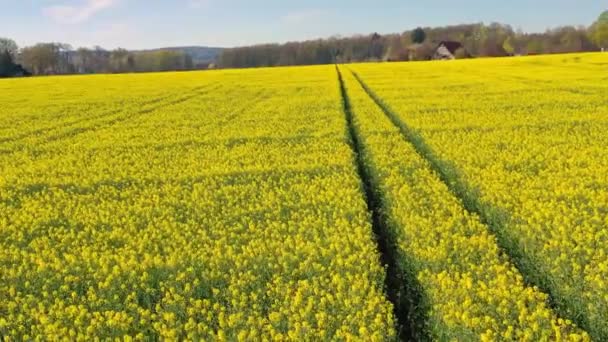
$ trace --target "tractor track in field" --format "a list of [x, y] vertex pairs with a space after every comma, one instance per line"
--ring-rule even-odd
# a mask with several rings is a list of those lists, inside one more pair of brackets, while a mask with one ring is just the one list
[[353, 116], [349, 98], [340, 69], [336, 65], [336, 70], [338, 75], [343, 104], [343, 110], [346, 119], [351, 148], [354, 155], [358, 173], [368, 210], [371, 214], [373, 231], [375, 236], [381, 263], [386, 268], [385, 285], [385, 292], [388, 299], [393, 304], [393, 312], [396, 320], [398, 337], [403, 341], [431, 341], [430, 336], [424, 327], [426, 311], [423, 304], [424, 300], [420, 285], [410, 270], [404, 270], [399, 265], [395, 241], [391, 234], [387, 218], [383, 213], [384, 202], [376, 183], [365, 164], [361, 139], [353, 122]]
[[411, 128], [374, 92], [356, 72], [348, 69], [363, 88], [367, 94], [400, 132], [405, 141], [411, 144], [419, 155], [428, 162], [435, 173], [468, 212], [477, 215], [481, 221], [495, 237], [499, 247], [521, 274], [526, 285], [532, 287], [536, 287], [548, 296], [548, 304], [559, 317], [570, 320], [591, 335], [592, 339], [599, 341], [605, 341], [607, 337], [595, 334], [590, 328], [590, 324], [583, 309], [574, 303], [572, 298], [565, 298], [559, 295], [554, 283], [542, 270], [538, 265], [524, 250], [518, 242], [516, 237], [508, 233], [508, 214], [484, 202], [479, 195], [464, 179], [456, 167], [446, 161], [439, 158], [436, 153], [425, 141], [421, 134]]

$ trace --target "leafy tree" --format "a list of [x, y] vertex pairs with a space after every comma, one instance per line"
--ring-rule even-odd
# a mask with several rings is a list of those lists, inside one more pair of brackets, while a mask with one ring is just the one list
[[515, 49], [512, 36], [508, 36], [506, 40], [504, 41], [502, 46], [505, 51], [506, 52], [510, 55], [512, 55], [515, 53]]
[[0, 77], [8, 77], [12, 75], [12, 72], [14, 68], [14, 63], [11, 54], [6, 50], [2, 51], [0, 51]]
[[15, 63], [14, 58], [8, 50], [0, 51], [0, 78], [6, 77], [23, 76], [27, 76], [32, 75], [20, 65]]
[[12, 56], [13, 60], [17, 57], [18, 50], [18, 46], [14, 40], [0, 37], [0, 53], [6, 52]]
[[590, 35], [592, 40], [595, 44], [601, 48], [608, 48], [608, 11], [606, 11], [601, 14], [596, 22], [592, 26], [590, 30]]
[[543, 49], [542, 42], [538, 40], [534, 39], [533, 39], [529, 41], [527, 45], [527, 53], [532, 54], [538, 54], [543, 53]]
[[411, 35], [411, 39], [413, 43], [418, 44], [422, 44], [426, 39], [426, 32], [420, 27], [419, 27], [412, 31]]
[[17, 44], [13, 40], [5, 38], [0, 38], [0, 77], [7, 77], [12, 76], [13, 71], [15, 66], [14, 59], [18, 49]]
[[0, 38], [0, 77], [12, 77], [17, 75], [21, 76], [25, 76], [30, 75], [28, 71], [23, 68], [23, 67], [15, 62], [18, 55], [18, 46], [13, 40], [5, 38]]

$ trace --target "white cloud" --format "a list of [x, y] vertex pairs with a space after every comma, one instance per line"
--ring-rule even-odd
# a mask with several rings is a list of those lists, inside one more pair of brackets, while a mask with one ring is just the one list
[[45, 15], [60, 23], [71, 24], [75, 24], [84, 22], [100, 11], [110, 8], [118, 4], [120, 0], [86, 0], [86, 2], [79, 6], [63, 5], [50, 6], [43, 10]]
[[313, 22], [317, 22], [327, 16], [328, 12], [324, 10], [316, 9], [307, 9], [305, 10], [301, 10], [288, 13], [282, 16], [280, 19], [282, 23], [287, 24], [295, 25], [308, 23]]

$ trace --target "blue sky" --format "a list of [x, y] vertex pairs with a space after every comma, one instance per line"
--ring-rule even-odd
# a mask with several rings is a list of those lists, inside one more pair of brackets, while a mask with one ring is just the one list
[[38, 42], [55, 41], [69, 43], [76, 47], [98, 45], [108, 48], [124, 47], [132, 49], [188, 45], [201, 45], [226, 47], [268, 42], [281, 42], [377, 31], [381, 33], [399, 32], [419, 26], [433, 26], [464, 23], [498, 21], [529, 32], [536, 32], [560, 25], [590, 25], [608, 5], [608, 1], [600, 0], [408, 0], [356, 0], [312, 1], [248, 0], [13, 0], [0, 0], [0, 36], [13, 38], [22, 46]]

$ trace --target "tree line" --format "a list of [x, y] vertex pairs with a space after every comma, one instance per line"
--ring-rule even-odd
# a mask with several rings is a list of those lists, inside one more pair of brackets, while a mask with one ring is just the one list
[[[463, 58], [593, 51], [608, 48], [608, 10], [588, 27], [563, 26], [540, 33], [525, 33], [510, 26], [497, 23], [486, 25], [482, 23], [440, 27], [419, 28], [401, 33], [381, 35], [377, 34], [340, 37], [282, 44], [266, 44], [222, 50], [217, 62], [219, 67], [232, 68], [343, 63], [371, 61], [413, 61], [430, 59], [440, 41], [457, 41], [464, 47], [455, 56]], [[129, 51], [124, 49], [106, 50], [100, 47], [73, 49], [69, 44], [55, 43], [41, 43], [20, 49], [12, 39], [0, 38], [0, 77], [35, 75], [114, 73], [190, 70], [207, 66], [194, 65], [192, 56], [186, 52], [167, 49], [147, 51]]]
[[170, 71], [191, 70], [198, 66], [194, 65], [192, 57], [183, 51], [163, 50], [143, 51], [135, 52], [122, 49], [117, 49], [109, 51], [100, 47], [90, 48], [81, 48], [74, 50], [69, 44], [55, 43], [41, 43], [19, 49], [17, 45], [12, 39], [0, 38], [0, 77], [21, 76], [32, 74], [37, 75], [76, 74], [111, 73]]
[[606, 11], [589, 27], [562, 26], [542, 33], [525, 33], [520, 30], [514, 30], [511, 26], [497, 23], [486, 25], [482, 23], [439, 27], [420, 28], [398, 34], [376, 34], [347, 37], [336, 37], [300, 42], [291, 42], [284, 44], [267, 44], [227, 49], [221, 54], [218, 63], [220, 67], [233, 68], [340, 63], [375, 61], [411, 61], [431, 59], [438, 43], [442, 41], [457, 41], [464, 47], [456, 57], [497, 57], [502, 56], [597, 51], [608, 47], [608, 11]]

